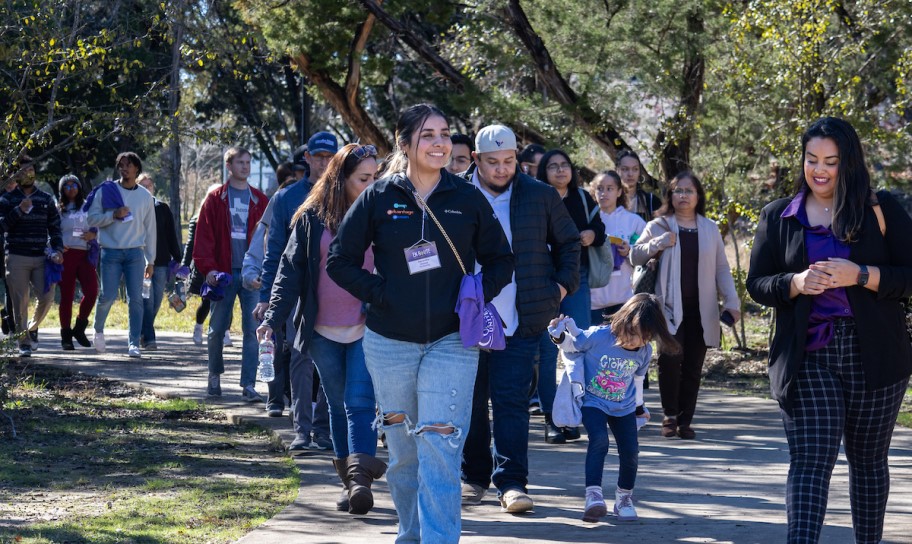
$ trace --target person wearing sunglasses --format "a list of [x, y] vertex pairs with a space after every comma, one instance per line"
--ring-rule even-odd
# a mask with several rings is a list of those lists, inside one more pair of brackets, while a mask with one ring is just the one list
[[[694, 439], [696, 435], [692, 425], [707, 347], [719, 347], [721, 334], [721, 314], [727, 314], [728, 323], [733, 324], [740, 318], [740, 304], [718, 226], [705, 216], [706, 198], [701, 182], [693, 173], [685, 171], [675, 176], [666, 188], [665, 203], [656, 213], [657, 217], [648, 223], [630, 253], [633, 265], [643, 265], [661, 251], [659, 270], [655, 294], [661, 299], [670, 330], [684, 351], [675, 355], [661, 354], [658, 360], [659, 389], [664, 415], [661, 433], [666, 438]], [[721, 298], [724, 311], [720, 313], [719, 306]]]
[[[63, 350], [75, 350], [74, 340], [84, 347], [91, 347], [91, 343], [85, 334], [89, 317], [97, 299], [99, 286], [96, 267], [97, 263], [97, 243], [93, 244], [96, 254], [92, 255], [90, 250], [97, 235], [97, 230], [88, 228], [86, 214], [81, 210], [85, 197], [81, 182], [75, 175], [64, 175], [59, 182], [59, 207], [64, 248], [64, 257], [62, 279], [59, 284], [60, 290], [59, 318], [61, 329], [61, 344]], [[73, 305], [77, 279], [83, 295], [79, 305], [79, 309], [74, 325], [72, 321]]]
[[[346, 212], [362, 192], [374, 183], [377, 169], [377, 149], [372, 145], [347, 144], [337, 153], [292, 218], [292, 233], [280, 262], [263, 323], [256, 331], [260, 340], [271, 337], [274, 329], [286, 322], [300, 300], [302, 304], [295, 321], [295, 340], [298, 351], [310, 353], [319, 373], [328, 404], [334, 456], [333, 464], [344, 485], [343, 493], [336, 505], [338, 509], [361, 515], [367, 513], [373, 506], [371, 483], [385, 472], [386, 465], [375, 457], [377, 448], [377, 431], [371, 427], [375, 416], [374, 390], [365, 363], [362, 341], [365, 329], [365, 318], [360, 301], [337, 285], [326, 273], [326, 263], [329, 246]], [[373, 270], [373, 252], [369, 247], [364, 256], [364, 269]]]

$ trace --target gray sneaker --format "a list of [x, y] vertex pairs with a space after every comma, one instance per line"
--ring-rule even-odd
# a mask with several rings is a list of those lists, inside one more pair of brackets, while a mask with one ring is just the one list
[[208, 379], [207, 396], [213, 396], [220, 397], [222, 393], [220, 385], [220, 375], [209, 375]]
[[331, 439], [327, 436], [323, 435], [317, 435], [315, 434], [313, 438], [313, 442], [312, 446], [318, 450], [327, 450], [332, 448], [333, 446]]
[[461, 488], [462, 506], [473, 506], [480, 505], [482, 500], [488, 490], [479, 485], [466, 482], [463, 482]]
[[289, 451], [301, 451], [309, 449], [311, 444], [311, 440], [309, 436], [301, 436], [299, 435], [292, 441], [288, 448]]
[[265, 402], [264, 398], [257, 392], [252, 384], [243, 387], [242, 396], [245, 401], [253, 403], [254, 402]]

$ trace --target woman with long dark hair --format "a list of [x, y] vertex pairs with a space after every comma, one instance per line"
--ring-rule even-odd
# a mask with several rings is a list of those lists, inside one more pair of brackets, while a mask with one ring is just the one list
[[[318, 180], [292, 218], [292, 231], [274, 283], [264, 321], [256, 332], [260, 340], [271, 337], [274, 328], [283, 324], [300, 300], [300, 319], [295, 319], [297, 348], [303, 353], [309, 352], [318, 370], [328, 404], [332, 440], [335, 457], [333, 463], [346, 489], [336, 507], [356, 514], [364, 514], [374, 506], [371, 485], [387, 468], [376, 456], [377, 434], [372, 425], [375, 414], [375, 398], [370, 376], [365, 365], [362, 341], [365, 329], [365, 319], [361, 302], [340, 287], [326, 275], [326, 262], [330, 243], [338, 229], [344, 215], [361, 193], [375, 181], [377, 150], [371, 145], [348, 144], [338, 151], [330, 161], [322, 177]], [[364, 253], [364, 270], [373, 270], [373, 252], [369, 247]]]
[[695, 174], [685, 171], [675, 176], [668, 185], [663, 206], [656, 213], [657, 218], [649, 222], [631, 251], [631, 260], [634, 265], [642, 265], [662, 250], [655, 294], [661, 298], [669, 328], [684, 350], [678, 355], [662, 354], [658, 360], [659, 389], [664, 413], [661, 434], [667, 438], [695, 439], [696, 434], [692, 426], [707, 347], [718, 347], [721, 339], [720, 299], [732, 325], [740, 316], [740, 304], [718, 226], [705, 216], [706, 198], [702, 184]]
[[[573, 318], [580, 328], [585, 329], [591, 325], [591, 294], [588, 281], [589, 246], [601, 247], [607, 240], [604, 224], [599, 213], [599, 206], [586, 191], [580, 187], [579, 176], [568, 154], [561, 149], [553, 149], [544, 154], [539, 164], [536, 178], [553, 186], [561, 197], [580, 234], [582, 249], [580, 259], [580, 286], [574, 293], [569, 294], [561, 301], [560, 313]], [[545, 422], [545, 442], [558, 444], [581, 438], [578, 428], [557, 428], [551, 421], [553, 400], [556, 393], [556, 375], [558, 351], [546, 331], [542, 336], [539, 347], [538, 393]]]
[[[97, 237], [95, 229], [89, 229], [86, 220], [86, 214], [81, 210], [85, 197], [82, 184], [75, 175], [65, 175], [59, 181], [59, 198], [58, 203], [61, 219], [61, 227], [64, 246], [62, 279], [59, 284], [60, 293], [59, 317], [61, 329], [61, 345], [64, 350], [75, 350], [73, 340], [85, 347], [91, 347], [91, 343], [85, 334], [89, 317], [98, 295], [98, 279], [96, 269], [98, 244], [94, 244], [95, 257], [90, 256], [90, 244]], [[79, 281], [83, 295], [79, 306], [79, 310], [74, 325], [72, 321], [73, 304], [77, 279]]]
[[905, 326], [901, 301], [912, 295], [912, 257], [907, 239], [912, 231], [912, 219], [887, 191], [873, 193], [861, 143], [853, 127], [841, 118], [825, 117], [813, 123], [802, 137], [802, 163], [795, 196], [774, 201], [762, 210], [752, 251], [746, 288], [755, 301], [776, 309], [776, 330], [770, 349], [769, 371], [772, 394], [780, 405], [790, 453], [786, 498], [789, 543], [817, 543], [826, 511], [830, 478], [842, 442], [849, 465], [849, 492], [856, 543], [873, 543], [881, 541], [889, 486], [888, 452], [894, 427], [912, 368], [912, 345]]
[[632, 149], [622, 149], [616, 154], [615, 162], [622, 184], [625, 196], [625, 205], [627, 210], [639, 216], [647, 222], [653, 219], [656, 213], [663, 205], [662, 200], [643, 188], [643, 182], [645, 178], [644, 169], [638, 155]]
[[[514, 260], [506, 236], [487, 199], [475, 187], [445, 170], [452, 149], [448, 119], [438, 108], [424, 104], [409, 108], [398, 118], [395, 136], [397, 152], [389, 162], [388, 175], [365, 190], [346, 214], [331, 245], [326, 270], [333, 281], [367, 304], [366, 330], [363, 343], [367, 367], [371, 375], [389, 451], [388, 485], [400, 520], [397, 542], [453, 543], [459, 541], [461, 525], [461, 458], [469, 423], [479, 353], [477, 347], [465, 347], [459, 334], [460, 324], [455, 308], [464, 273], [459, 260], [471, 270], [477, 261], [481, 266], [484, 301], [490, 301], [511, 281]], [[375, 271], [365, 270], [364, 255], [372, 247]]]

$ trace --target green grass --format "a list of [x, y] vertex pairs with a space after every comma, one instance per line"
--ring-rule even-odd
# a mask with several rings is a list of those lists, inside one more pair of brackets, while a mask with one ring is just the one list
[[[195, 324], [195, 313], [201, 300], [199, 297], [193, 296], [188, 300], [187, 307], [180, 313], [175, 312], [168, 304], [166, 294], [155, 320], [155, 330], [191, 333]], [[128, 329], [128, 312], [126, 302], [117, 299], [112, 306], [105, 325], [106, 329]], [[59, 315], [56, 305], [49, 313], [41, 325], [42, 328], [60, 329]], [[235, 302], [232, 322], [230, 330], [233, 335], [241, 335], [241, 315], [240, 304]], [[94, 316], [94, 310], [89, 319], [89, 329], [91, 330]], [[74, 304], [73, 315], [76, 316], [78, 312], [78, 304]], [[91, 331], [89, 335], [91, 339]]]
[[[12, 363], [7, 379], [12, 380], [11, 399], [2, 408], [15, 419], [20, 439], [0, 438], [0, 517], [22, 519], [23, 508], [32, 515], [22, 527], [0, 527], [0, 543], [19, 542], [30, 544], [67, 542], [118, 543], [172, 543], [231, 542], [270, 518], [296, 498], [300, 476], [292, 460], [276, 447], [270, 434], [255, 427], [231, 425], [223, 414], [193, 401], [176, 399], [160, 400], [146, 393], [100, 378], [71, 374], [43, 367]], [[37, 515], [49, 505], [66, 507], [50, 516]], [[51, 522], [40, 518], [57, 517]]]

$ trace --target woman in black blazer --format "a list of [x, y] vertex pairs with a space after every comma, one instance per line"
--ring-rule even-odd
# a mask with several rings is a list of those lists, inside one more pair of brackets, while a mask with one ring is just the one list
[[753, 247], [746, 288], [755, 301], [776, 309], [776, 330], [770, 349], [769, 371], [772, 393], [780, 405], [791, 454], [786, 499], [789, 542], [817, 542], [826, 510], [829, 482], [843, 436], [850, 473], [850, 493], [856, 542], [880, 542], [889, 487], [888, 451], [892, 433], [912, 368], [912, 344], [905, 327], [902, 299], [912, 295], [912, 258], [907, 239], [912, 232], [912, 219], [887, 192], [873, 193], [860, 141], [850, 123], [829, 116], [813, 123], [802, 138], [803, 164], [795, 197], [775, 201], [763, 208]]

